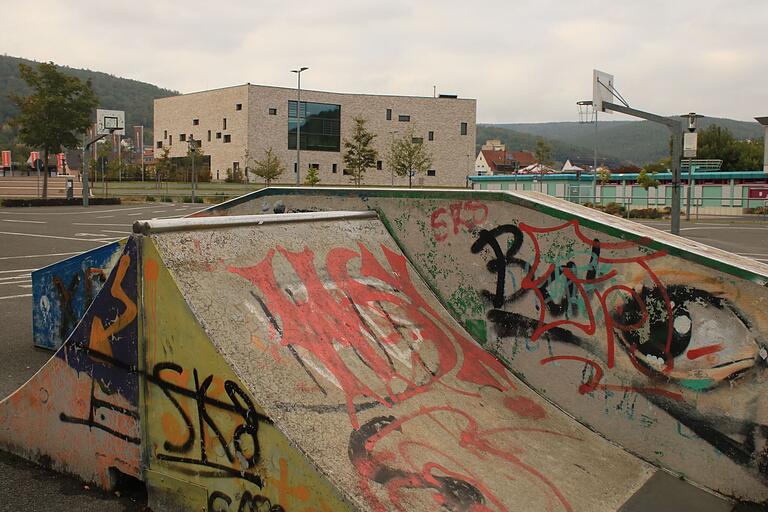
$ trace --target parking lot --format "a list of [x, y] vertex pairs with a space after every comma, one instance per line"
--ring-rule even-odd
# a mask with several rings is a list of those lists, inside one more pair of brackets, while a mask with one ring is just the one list
[[[33, 348], [31, 319], [32, 301], [31, 271], [129, 235], [133, 221], [141, 219], [182, 217], [200, 209], [201, 205], [185, 205], [159, 203], [113, 206], [29, 208], [0, 208], [0, 400], [25, 382], [51, 356], [50, 352]], [[126, 498], [116, 499], [93, 489], [88, 489], [80, 482], [37, 467], [0, 451], [0, 510], [14, 510], [20, 512], [68, 508], [85, 511], [114, 511], [139, 510], [141, 506]], [[681, 234], [692, 239], [752, 258], [768, 264], [768, 223], [762, 222], [722, 219], [696, 223], [683, 222]], [[646, 221], [645, 224], [668, 231], [669, 221]], [[35, 493], [28, 491], [34, 481]]]

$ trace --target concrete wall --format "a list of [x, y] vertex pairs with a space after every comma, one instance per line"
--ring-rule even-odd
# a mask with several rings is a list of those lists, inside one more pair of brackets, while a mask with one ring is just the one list
[[764, 313], [768, 298], [768, 265], [538, 194], [407, 191], [328, 191], [271, 189], [213, 209], [210, 214], [237, 214], [269, 212], [277, 205], [292, 210], [376, 209], [416, 268], [458, 320], [485, 346], [537, 391], [593, 429], [657, 465], [724, 494], [760, 501], [768, 498], [766, 437], [768, 417], [763, 389], [768, 345], [768, 318]]

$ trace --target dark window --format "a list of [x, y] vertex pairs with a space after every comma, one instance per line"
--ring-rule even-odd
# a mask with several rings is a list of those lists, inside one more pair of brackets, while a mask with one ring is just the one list
[[209, 143], [211, 140], [211, 130], [208, 130], [207, 133], [207, 139]]
[[434, 131], [429, 131], [428, 134], [428, 139], [429, 141], [433, 141], [434, 139]]
[[202, 140], [195, 140], [195, 143], [198, 148], [201, 148], [202, 146]]
[[376, 163], [376, 168], [377, 170], [381, 170], [382, 168], [382, 161], [380, 160], [379, 159]]
[[423, 144], [423, 137], [412, 137], [412, 143], [415, 144]]
[[169, 135], [168, 139], [169, 141], [169, 146], [172, 145], [172, 135]]
[[239, 170], [240, 166], [239, 165], [239, 161], [235, 161], [234, 163], [233, 161], [233, 167], [232, 167], [234, 171], [235, 171]]
[[319, 164], [317, 163], [311, 163], [313, 164], [309, 164], [309, 168], [312, 169], [319, 170], [320, 168]]
[[392, 109], [386, 109], [386, 120], [392, 120]]
[[237, 111], [243, 110], [242, 109], [242, 105], [243, 104], [239, 103], [235, 105], [237, 106], [235, 107]]
[[217, 132], [216, 135], [216, 139], [221, 139], [221, 135], [222, 136], [221, 132]]
[[337, 164], [335, 163], [333, 164], [332, 165], [332, 173], [337, 173]]
[[346, 168], [344, 168], [342, 174], [345, 175], [351, 175], [351, 172]]
[[302, 150], [327, 151], [340, 152], [341, 105], [301, 102], [301, 113], [298, 112], [296, 101], [288, 101], [288, 149], [296, 149], [296, 133], [298, 129], [298, 118], [302, 119], [300, 130], [301, 142], [300, 146]]
[[223, 126], [222, 128], [223, 130], [227, 130], [227, 118], [223, 118], [223, 123], [222, 121]]
[[277, 108], [269, 108], [268, 113], [270, 115], [277, 115]]
[[229, 134], [225, 134], [224, 137], [223, 142], [226, 143], [230, 143], [231, 141], [231, 135]]
[[436, 176], [436, 171], [432, 169], [431, 169], [427, 171], [427, 176]]
[[157, 146], [155, 146], [159, 149], [162, 148], [162, 141], [157, 141]]
[[179, 134], [179, 141], [181, 142], [185, 142], [186, 140], [186, 134]]
[[399, 115], [398, 117], [398, 121], [403, 122], [410, 122], [410, 115]]
[[196, 126], [199, 125], [199, 119], [193, 119], [192, 124]]
[[294, 171], [292, 172], [296, 173], [297, 171], [297, 165], [298, 165], [295, 161], [293, 165]]
[[164, 130], [164, 139], [165, 141], [168, 137], [168, 135], [167, 130]]
[[466, 122], [462, 122], [460, 128], [460, 134], [463, 135], [467, 135], [468, 127], [467, 123]]

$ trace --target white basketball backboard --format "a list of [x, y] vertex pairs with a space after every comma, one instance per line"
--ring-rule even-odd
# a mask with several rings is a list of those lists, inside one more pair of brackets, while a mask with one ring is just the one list
[[611, 112], [610, 110], [606, 110], [602, 103], [605, 102], [614, 103], [614, 79], [613, 75], [594, 69], [593, 72], [593, 105], [596, 110], [602, 112]]
[[124, 111], [97, 109], [96, 113], [97, 113], [96, 131], [97, 135], [102, 135], [112, 133], [116, 133], [120, 135], [125, 135], [125, 115]]

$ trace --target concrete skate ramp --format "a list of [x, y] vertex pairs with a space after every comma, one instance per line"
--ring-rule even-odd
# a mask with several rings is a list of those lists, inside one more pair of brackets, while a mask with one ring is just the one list
[[469, 191], [423, 190], [283, 189], [269, 188], [214, 207], [197, 215], [210, 216], [287, 212], [368, 209], [376, 211], [403, 253], [449, 313], [485, 348], [546, 399], [592, 429], [640, 457], [683, 478], [726, 495], [762, 503], [767, 498], [768, 452], [768, 410], [765, 396], [768, 329], [768, 265], [541, 194]]
[[[235, 496], [259, 494], [284, 507], [289, 492], [274, 492], [275, 486], [306, 486], [307, 476], [289, 481], [302, 459], [334, 490], [336, 504], [322, 509], [404, 510], [616, 510], [655, 473], [655, 468], [608, 442], [540, 398], [476, 343], [439, 303], [373, 213], [332, 218], [277, 216], [222, 219], [235, 225], [216, 225], [219, 219], [151, 221], [144, 228], [144, 287], [148, 372], [165, 382], [173, 381], [226, 402], [199, 414], [222, 433], [220, 437], [209, 428], [207, 442], [199, 446], [194, 401], [173, 403], [164, 389], [148, 386], [145, 424], [150, 486], [162, 474], [183, 495], [190, 482], [206, 490], [210, 504], [237, 503]], [[264, 464], [277, 465], [276, 440], [281, 435], [302, 454], [287, 464], [279, 485]], [[221, 423], [220, 410], [234, 404], [236, 424]], [[255, 463], [255, 470], [243, 469], [249, 460]], [[182, 296], [187, 304], [177, 311]]]

